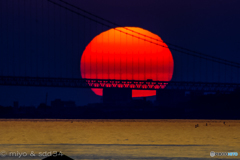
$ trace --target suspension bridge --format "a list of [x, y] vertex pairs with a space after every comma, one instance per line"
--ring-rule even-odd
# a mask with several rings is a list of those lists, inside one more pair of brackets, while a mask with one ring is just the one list
[[[122, 27], [127, 30], [120, 33], [133, 39], [137, 39], [139, 43], [150, 43], [159, 47], [167, 47], [162, 45], [163, 42], [153, 37], [138, 32], [125, 27], [121, 25], [110, 21], [84, 10], [79, 6], [75, 5], [63, 0], [1, 0], [0, 5], [0, 27], [1, 32], [0, 45], [0, 51], [1, 55], [0, 62], [0, 85], [23, 86], [67, 87], [82, 88], [127, 88], [137, 90], [156, 90], [167, 89], [190, 90], [219, 91], [232, 91], [240, 86], [240, 63], [231, 61], [195, 51], [164, 41], [171, 52], [174, 62], [173, 74], [170, 81], [145, 77], [140, 79], [128, 78], [103, 78], [104, 76], [85, 78], [81, 75], [80, 66], [80, 61], [85, 48], [93, 38], [101, 33], [110, 29], [114, 29], [115, 33], [120, 31], [116, 27]], [[120, 61], [120, 65], [125, 65], [125, 63]], [[93, 73], [97, 73], [97, 68]], [[116, 75], [121, 73], [112, 73]], [[142, 70], [139, 66], [138, 70]]]

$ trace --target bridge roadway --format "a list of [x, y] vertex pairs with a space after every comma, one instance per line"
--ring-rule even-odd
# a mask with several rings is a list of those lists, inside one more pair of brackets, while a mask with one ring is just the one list
[[228, 92], [240, 87], [240, 83], [223, 83], [201, 82], [192, 82], [168, 81], [170, 82], [162, 81], [155, 81], [149, 80], [145, 81], [137, 80], [130, 80], [96, 79], [88, 79], [66, 78], [60, 78], [38, 77], [28, 77], [8, 76], [0, 76], [0, 85], [13, 86], [30, 86], [53, 87], [60, 87], [83, 88], [127, 88], [131, 89], [150, 90], [166, 89], [177, 90], [185, 90], [192, 91], [190, 90], [212, 91], [212, 92], [217, 91]]

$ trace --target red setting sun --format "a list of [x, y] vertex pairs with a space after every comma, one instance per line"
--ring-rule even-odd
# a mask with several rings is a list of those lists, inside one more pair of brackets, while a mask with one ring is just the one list
[[[105, 79], [128, 80], [146, 80], [151, 79], [154, 81], [170, 81], [172, 77], [173, 73], [174, 64], [172, 55], [169, 49], [159, 36], [139, 27], [117, 27], [103, 32], [95, 37], [86, 47], [81, 58], [80, 69], [82, 78], [93, 79]], [[156, 90], [132, 90], [132, 97], [143, 97], [152, 96], [156, 95]], [[103, 92], [102, 89], [91, 88], [95, 94], [102, 96]]]

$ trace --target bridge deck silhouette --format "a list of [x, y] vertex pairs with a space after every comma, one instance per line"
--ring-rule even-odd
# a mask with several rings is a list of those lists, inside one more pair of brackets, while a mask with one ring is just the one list
[[0, 85], [19, 86], [30, 86], [53, 87], [59, 87], [82, 88], [120, 88], [118, 89], [125, 88], [131, 89], [148, 90], [169, 89], [173, 90], [177, 89], [178, 90], [183, 90], [194, 91], [198, 90], [205, 91], [232, 91], [240, 86], [240, 84], [236, 83], [220, 83], [192, 82], [158, 81], [154, 81], [148, 80], [150, 81], [130, 80], [125, 80], [103, 79], [88, 79], [66, 78], [60, 78], [38, 77], [26, 77], [6, 76], [0, 76]]

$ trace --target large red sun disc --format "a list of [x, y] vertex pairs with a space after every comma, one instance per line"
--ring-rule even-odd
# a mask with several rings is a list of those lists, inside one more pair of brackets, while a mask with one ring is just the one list
[[[82, 78], [93, 79], [106, 79], [129, 80], [144, 80], [151, 79], [154, 81], [170, 81], [172, 77], [173, 73], [174, 64], [172, 55], [169, 49], [166, 44], [162, 41], [160, 37], [144, 29], [136, 27], [119, 27], [112, 29], [108, 30], [96, 36], [86, 47], [81, 58], [80, 69]], [[152, 96], [156, 95], [156, 90], [132, 90], [132, 97], [141, 97]], [[95, 94], [102, 96], [102, 89], [91, 88]]]

